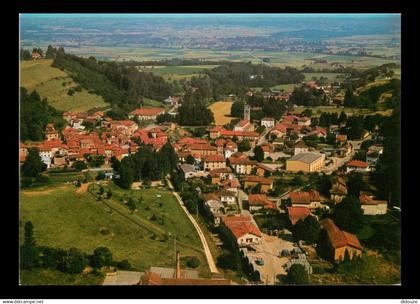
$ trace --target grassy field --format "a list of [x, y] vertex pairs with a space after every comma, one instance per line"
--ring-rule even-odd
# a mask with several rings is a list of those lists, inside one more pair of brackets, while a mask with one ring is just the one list
[[340, 114], [343, 110], [347, 115], [367, 115], [380, 114], [386, 116], [388, 116], [392, 114], [392, 110], [391, 109], [382, 111], [373, 111], [369, 109], [363, 108], [349, 108], [347, 107], [339, 108], [335, 106], [324, 106], [308, 107], [298, 106], [300, 107], [295, 107], [294, 111], [300, 113], [306, 109], [310, 109], [312, 110], [314, 115], [318, 116], [323, 112], [336, 113]]
[[32, 270], [22, 270], [20, 273], [20, 284], [23, 285], [81, 285], [101, 285], [105, 277], [99, 275], [87, 274], [67, 274], [57, 270], [47, 269], [34, 269]]
[[155, 107], [160, 107], [164, 106], [164, 103], [160, 101], [155, 100], [144, 97], [143, 99], [144, 103], [146, 106]]
[[303, 73], [305, 77], [305, 81], [313, 80], [311, 79], [314, 77], [320, 80], [320, 77], [325, 77], [329, 80], [327, 81], [336, 81], [344, 78], [344, 74], [338, 73]]
[[270, 88], [273, 90], [284, 90], [285, 93], [292, 92], [293, 92], [294, 88], [298, 85], [294, 84], [280, 84], [282, 85], [277, 85]]
[[401, 283], [401, 271], [400, 266], [394, 264], [381, 256], [368, 256], [365, 254], [363, 258], [363, 263], [358, 267], [354, 267], [347, 272], [339, 273], [330, 273], [314, 274], [310, 275], [310, 280], [311, 284], [331, 285], [344, 284], [397, 284]]
[[210, 105], [209, 108], [214, 114], [215, 121], [216, 125], [223, 125], [228, 123], [234, 118], [232, 117], [228, 117], [228, 115], [230, 115], [231, 108], [233, 103], [232, 101], [219, 101]]
[[77, 92], [72, 96], [67, 94], [68, 90], [77, 86], [77, 84], [64, 72], [51, 66], [53, 60], [46, 60], [28, 61], [20, 61], [20, 85], [26, 88], [28, 91], [37, 90], [41, 97], [47, 98], [50, 104], [59, 110], [80, 112], [88, 110], [95, 107], [106, 107], [108, 104], [104, 102], [103, 97], [90, 93], [82, 88], [82, 92]]
[[186, 79], [188, 80], [195, 76], [203, 75], [202, 72], [207, 69], [211, 69], [217, 67], [217, 65], [199, 65], [197, 66], [153, 66], [155, 67], [149, 66], [144, 67], [146, 68], [141, 67], [143, 71], [151, 72], [162, 77], [163, 78], [168, 81], [172, 81], [177, 80]]
[[[20, 218], [22, 223], [31, 220], [34, 225], [34, 235], [38, 244], [61, 248], [76, 247], [90, 254], [98, 246], [106, 246], [112, 251], [115, 259], [119, 260], [128, 259], [136, 270], [147, 270], [151, 266], [172, 267], [174, 260], [174, 236], [177, 235], [177, 248], [183, 256], [197, 256], [200, 261], [199, 271], [202, 276], [209, 276], [209, 270], [202, 249], [200, 240], [193, 227], [173, 196], [168, 190], [155, 188], [150, 189], [125, 191], [111, 184], [113, 195], [110, 200], [104, 199], [104, 202], [97, 201], [89, 192], [83, 193], [76, 193], [74, 186], [66, 185], [59, 185], [43, 191], [21, 191], [20, 202]], [[143, 196], [142, 203], [137, 206], [138, 211], [131, 214], [126, 206], [118, 200], [125, 195], [138, 199]], [[154, 213], [156, 220], [151, 219]]]

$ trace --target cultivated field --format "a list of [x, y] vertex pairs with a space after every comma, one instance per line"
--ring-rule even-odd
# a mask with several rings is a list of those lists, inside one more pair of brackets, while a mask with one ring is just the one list
[[79, 112], [88, 110], [97, 107], [106, 107], [108, 104], [104, 102], [103, 97], [90, 93], [84, 89], [80, 92], [75, 92], [73, 96], [67, 94], [68, 90], [77, 86], [77, 84], [70, 78], [68, 74], [58, 69], [51, 66], [53, 60], [49, 60], [28, 61], [20, 61], [20, 86], [24, 87], [29, 91], [36, 90], [42, 98], [47, 98], [49, 103], [58, 110]]
[[311, 107], [297, 106], [299, 107], [295, 107], [294, 111], [299, 113], [305, 110], [306, 109], [310, 109], [314, 112], [312, 113], [316, 116], [318, 116], [323, 112], [336, 113], [340, 114], [343, 110], [347, 115], [365, 115], [382, 114], [380, 115], [388, 116], [392, 114], [392, 109], [390, 109], [382, 111], [373, 111], [369, 109], [363, 108], [353, 108], [330, 106], [321, 106]]
[[151, 72], [156, 75], [158, 75], [165, 79], [165, 80], [170, 81], [186, 79], [188, 80], [195, 76], [203, 75], [202, 72], [207, 69], [211, 69], [217, 67], [217, 65], [199, 65], [195, 66], [154, 66], [138, 67], [147, 72]]
[[210, 105], [209, 108], [214, 114], [214, 117], [216, 125], [223, 125], [229, 123], [233, 118], [234, 117], [229, 117], [231, 109], [233, 102], [231, 101], [219, 101]]
[[[61, 185], [57, 187], [51, 187], [48, 192], [21, 191], [20, 200], [20, 217], [22, 224], [29, 220], [34, 224], [34, 235], [38, 244], [61, 248], [76, 247], [90, 254], [98, 246], [106, 246], [111, 250], [115, 259], [120, 260], [127, 259], [135, 269], [142, 271], [147, 270], [152, 266], [172, 267], [174, 263], [174, 236], [177, 236], [177, 248], [183, 256], [196, 256], [200, 259], [199, 273], [205, 277], [209, 275], [209, 271], [199, 238], [194, 228], [170, 192], [163, 188], [156, 188], [126, 191], [112, 185], [113, 197], [102, 202], [98, 201], [90, 192], [76, 193], [76, 187], [68, 185]], [[135, 202], [142, 197], [141, 202], [137, 204], [138, 211], [133, 213], [120, 200], [125, 196], [134, 198]]]
[[[193, 59], [238, 61], [260, 63], [262, 57], [269, 57], [271, 65], [280, 67], [291, 66], [299, 68], [306, 66], [317, 68], [332, 68], [332, 63], [364, 69], [380, 65], [386, 63], [394, 62], [399, 63], [399, 60], [393, 60], [353, 55], [333, 55], [317, 53], [303, 52], [269, 51], [260, 50], [251, 52], [246, 50], [234, 51], [199, 49], [165, 48], [152, 48], [132, 47], [129, 46], [125, 47], [83, 47], [77, 48], [67, 47], [66, 51], [75, 55], [88, 56], [94, 56], [100, 59], [111, 59], [119, 61], [130, 61], [159, 60], [175, 58], [186, 58]], [[327, 60], [327, 63], [314, 63], [314, 58]]]

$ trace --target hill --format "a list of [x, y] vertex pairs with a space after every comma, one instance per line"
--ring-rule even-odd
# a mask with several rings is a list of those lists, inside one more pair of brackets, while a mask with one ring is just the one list
[[71, 111], [82, 112], [96, 107], [103, 108], [109, 106], [105, 102], [102, 97], [88, 92], [87, 90], [83, 89], [79, 92], [76, 91], [72, 96], [68, 95], [69, 88], [76, 88], [78, 85], [67, 73], [57, 68], [51, 66], [53, 60], [47, 59], [41, 59], [43, 60], [31, 61], [20, 61], [20, 86], [24, 87], [30, 92], [36, 89], [42, 98], [47, 98], [50, 105], [59, 110], [66, 111]]
[[[148, 270], [150, 266], [173, 267], [175, 253], [174, 248], [174, 236], [177, 236], [177, 248], [183, 256], [197, 256], [200, 261], [199, 271], [201, 276], [210, 276], [199, 238], [192, 225], [173, 196], [168, 190], [161, 188], [155, 188], [139, 190], [123, 190], [111, 184], [113, 195], [111, 199], [104, 199], [104, 203], [97, 200], [90, 192], [77, 192], [74, 186], [63, 184], [58, 184], [43, 191], [20, 191], [20, 217], [22, 224], [30, 220], [34, 225], [34, 236], [39, 244], [59, 248], [65, 248], [76, 247], [85, 252], [91, 252], [99, 246], [106, 246], [111, 250], [115, 259], [120, 260], [127, 259], [135, 269], [141, 271]], [[137, 203], [138, 212], [133, 213], [119, 200], [127, 196], [132, 197]], [[137, 201], [142, 197], [141, 203]]]

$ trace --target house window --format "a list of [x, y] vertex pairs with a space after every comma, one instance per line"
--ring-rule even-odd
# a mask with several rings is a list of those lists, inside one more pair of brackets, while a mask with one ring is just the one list
[[246, 243], [252, 243], [253, 239], [252, 238], [248, 238], [247, 240], [246, 238]]

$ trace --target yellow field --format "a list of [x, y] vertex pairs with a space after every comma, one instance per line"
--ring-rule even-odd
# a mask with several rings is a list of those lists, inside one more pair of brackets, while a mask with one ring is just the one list
[[51, 66], [53, 60], [45, 59], [47, 60], [27, 61], [20, 61], [20, 86], [24, 87], [30, 92], [36, 89], [42, 98], [47, 98], [49, 103], [58, 110], [82, 112], [95, 107], [102, 107], [107, 106], [102, 97], [95, 94], [90, 93], [84, 89], [80, 92], [76, 92], [73, 96], [68, 95], [67, 93], [70, 88], [78, 86], [68, 75], [68, 74], [58, 69]]
[[228, 123], [234, 118], [232, 117], [228, 117], [230, 114], [231, 109], [233, 102], [231, 101], [218, 101], [209, 106], [209, 108], [214, 114], [215, 121], [216, 125], [223, 125]]

